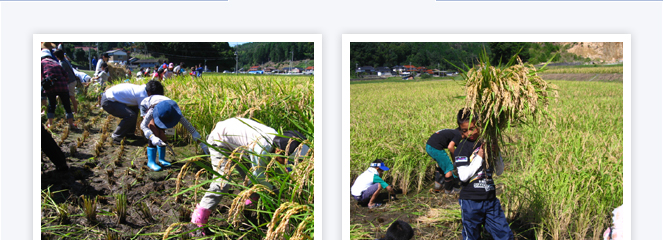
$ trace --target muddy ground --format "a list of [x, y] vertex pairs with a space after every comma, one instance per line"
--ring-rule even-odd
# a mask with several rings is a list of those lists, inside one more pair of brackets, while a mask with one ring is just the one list
[[[78, 128], [70, 131], [67, 137], [63, 139], [67, 125], [63, 119], [56, 118], [57, 125], [52, 131], [53, 138], [60, 144], [61, 150], [65, 153], [70, 170], [64, 173], [54, 171], [55, 167], [42, 152], [41, 161], [41, 176], [42, 206], [41, 211], [42, 239], [104, 239], [136, 237], [131, 239], [161, 239], [163, 234], [171, 224], [179, 222], [189, 222], [191, 212], [204, 193], [200, 192], [196, 195], [191, 191], [181, 195], [181, 203], [177, 203], [175, 198], [177, 177], [186, 162], [176, 162], [201, 153], [197, 145], [175, 138], [169, 139], [177, 156], [168, 153], [166, 159], [174, 164], [158, 172], [154, 172], [146, 166], [146, 151], [147, 141], [140, 130], [135, 131], [138, 139], [125, 140], [124, 146], [113, 144], [110, 135], [119, 122], [120, 118], [108, 117], [107, 113], [92, 103], [82, 103], [76, 116]], [[125, 193], [128, 202], [126, 222], [119, 223], [115, 213], [116, 195]], [[83, 197], [98, 199], [96, 221], [87, 221], [83, 209]], [[224, 199], [210, 219], [210, 223], [224, 225], [227, 206], [233, 198]], [[194, 185], [195, 175], [201, 168], [192, 163], [182, 180], [182, 190]], [[58, 211], [47, 201], [49, 196], [56, 204], [63, 204], [68, 212], [66, 220], [58, 220]], [[197, 183], [211, 178], [211, 174], [201, 173]], [[140, 211], [140, 206], [145, 203], [150, 212]], [[101, 143], [99, 154], [95, 154], [97, 143]], [[86, 130], [90, 135], [83, 140]], [[199, 190], [207, 189], [208, 185], [204, 185]], [[202, 163], [210, 165], [206, 159]]]

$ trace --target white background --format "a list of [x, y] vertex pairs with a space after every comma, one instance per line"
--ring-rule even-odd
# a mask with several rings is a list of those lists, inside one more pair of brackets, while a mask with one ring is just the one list
[[341, 203], [348, 193], [341, 192], [341, 68], [349, 66], [341, 66], [341, 34], [369, 34], [373, 33], [394, 34], [469, 34], [473, 33], [490, 34], [631, 34], [632, 52], [632, 127], [623, 131], [632, 131], [632, 222], [632, 239], [661, 239], [663, 223], [661, 163], [662, 103], [663, 12], [662, 2], [455, 2], [370, 0], [356, 1], [235, 0], [229, 2], [2, 2], [0, 6], [0, 191], [0, 238], [5, 239], [29, 239], [32, 229], [33, 210], [31, 203], [34, 177], [32, 173], [33, 133], [36, 129], [31, 124], [33, 102], [39, 99], [30, 93], [34, 83], [32, 76], [32, 34], [60, 34], [64, 33], [185, 34], [281, 33], [322, 34], [324, 69], [322, 99], [316, 99], [316, 104], [322, 104], [325, 125], [315, 133], [322, 131], [325, 153], [323, 167], [315, 172], [324, 172], [323, 181], [316, 184], [324, 190], [324, 199], [316, 199], [316, 208], [322, 208], [322, 214], [316, 214], [316, 226], [321, 225], [323, 239], [341, 239]]

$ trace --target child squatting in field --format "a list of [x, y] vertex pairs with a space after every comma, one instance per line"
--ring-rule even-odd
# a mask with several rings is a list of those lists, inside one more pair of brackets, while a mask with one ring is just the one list
[[[201, 140], [201, 136], [182, 114], [180, 109], [176, 102], [160, 94], [152, 94], [141, 101], [140, 107], [140, 111], [143, 118], [140, 127], [148, 141], [147, 153], [148, 161], [147, 166], [154, 171], [161, 171], [161, 166], [166, 167], [172, 165], [165, 160], [167, 144], [162, 140], [166, 140], [165, 129], [171, 128], [175, 126], [179, 123], [190, 133], [193, 139], [199, 143], [202, 150], [205, 154], [209, 154], [206, 144]], [[147, 83], [146, 90], [150, 92], [164, 93], [162, 84], [158, 81], [152, 80]], [[156, 160], [158, 152], [158, 165]]]
[[[460, 190], [459, 201], [461, 208], [462, 223], [463, 227], [462, 232], [463, 239], [479, 239], [481, 231], [480, 226], [483, 225], [490, 234], [497, 240], [505, 240], [514, 238], [513, 234], [509, 227], [499, 201], [496, 197], [495, 186], [493, 179], [493, 172], [500, 176], [505, 168], [501, 157], [493, 164], [486, 166], [484, 149], [490, 146], [478, 140], [480, 133], [480, 129], [475, 126], [476, 118], [474, 115], [470, 121], [470, 112], [463, 115], [461, 110], [460, 126], [461, 132], [466, 138], [461, 141], [455, 151], [455, 163], [458, 170], [458, 175], [462, 183], [463, 188]], [[496, 145], [490, 147], [497, 148]]]
[[361, 204], [368, 202], [369, 209], [377, 208], [383, 205], [380, 203], [375, 203], [380, 192], [384, 187], [392, 196], [394, 193], [394, 189], [379, 176], [385, 171], [390, 170], [381, 159], [377, 159], [372, 162], [367, 170], [357, 177], [351, 189], [351, 195]]
[[[438, 131], [431, 135], [426, 144], [426, 150], [429, 156], [431, 156], [438, 166], [435, 173], [434, 190], [438, 192], [443, 185], [446, 193], [449, 194], [454, 193], [458, 193], [460, 189], [457, 183], [459, 182], [457, 177], [453, 172], [454, 168], [452, 159], [451, 159], [454, 154], [455, 146], [461, 141], [462, 137], [460, 130], [460, 122], [458, 121], [459, 128], [455, 129], [443, 129]], [[451, 156], [444, 150], [448, 149]], [[444, 180], [442, 183], [442, 177]]]
[[[231, 118], [217, 123], [215, 127], [209, 135], [206, 142], [214, 147], [209, 150], [213, 170], [222, 175], [211, 183], [207, 193], [203, 197], [192, 213], [191, 222], [200, 227], [207, 223], [212, 210], [219, 204], [224, 193], [228, 192], [230, 187], [230, 173], [226, 172], [232, 167], [229, 161], [234, 161], [227, 156], [236, 151], [241, 153], [244, 160], [249, 160], [250, 166], [246, 166], [241, 162], [237, 162], [238, 166], [234, 168], [238, 171], [243, 180], [246, 174], [244, 169], [253, 169], [251, 181], [265, 186], [272, 189], [273, 185], [266, 181], [264, 172], [266, 165], [263, 156], [269, 153], [273, 153], [294, 158], [305, 156], [309, 150], [309, 146], [302, 144], [300, 140], [305, 140], [304, 135], [296, 131], [286, 131], [283, 135], [279, 135], [275, 129], [249, 119], [241, 118]], [[247, 206], [258, 199], [258, 195], [252, 197], [246, 202]], [[285, 164], [285, 157], [275, 157], [275, 161]], [[206, 235], [205, 229], [199, 234]]]

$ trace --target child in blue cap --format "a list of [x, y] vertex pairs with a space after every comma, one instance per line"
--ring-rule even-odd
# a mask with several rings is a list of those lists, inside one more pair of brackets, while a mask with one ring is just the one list
[[[162, 166], [165, 167], [172, 165], [165, 159], [166, 154], [165, 129], [172, 128], [181, 122], [184, 127], [191, 135], [194, 140], [198, 141], [201, 148], [205, 154], [210, 154], [204, 141], [201, 140], [201, 136], [182, 114], [180, 109], [176, 102], [162, 95], [151, 95], [141, 101], [140, 110], [143, 120], [140, 125], [145, 137], [149, 140], [147, 149], [148, 163], [148, 167], [155, 171], [160, 171]], [[146, 89], [149, 91], [153, 88], [163, 87], [159, 82], [152, 80], [146, 85]], [[161, 166], [159, 166], [156, 161], [158, 152], [158, 161]]]
[[360, 204], [368, 202], [369, 209], [376, 208], [382, 206], [382, 203], [377, 203], [375, 202], [380, 191], [384, 188], [392, 195], [394, 194], [394, 189], [379, 176], [385, 171], [390, 170], [381, 159], [376, 159], [371, 163], [369, 168], [358, 177], [351, 188], [351, 193], [355, 200], [357, 200]]

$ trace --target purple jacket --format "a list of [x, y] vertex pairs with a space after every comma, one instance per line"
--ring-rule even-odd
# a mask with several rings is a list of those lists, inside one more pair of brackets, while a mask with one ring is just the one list
[[68, 83], [68, 78], [62, 66], [56, 61], [51, 58], [46, 57], [41, 60], [41, 79], [48, 77], [55, 77], [58, 79], [54, 83], [53, 87], [48, 90], [44, 90], [44, 92], [49, 93], [69, 92]]

